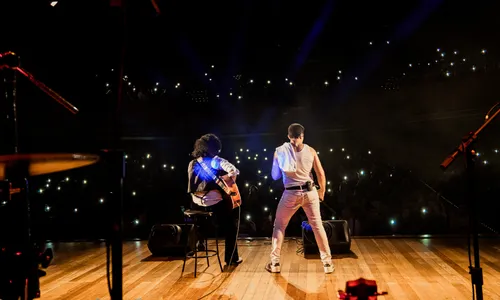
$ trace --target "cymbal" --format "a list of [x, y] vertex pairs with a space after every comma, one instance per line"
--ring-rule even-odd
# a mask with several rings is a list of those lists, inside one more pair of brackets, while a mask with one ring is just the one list
[[42, 154], [22, 154], [0, 155], [0, 180], [5, 180], [5, 172], [7, 167], [16, 165], [17, 163], [28, 164], [28, 174], [25, 176], [34, 176], [47, 174], [69, 170], [78, 168], [94, 164], [99, 161], [99, 156], [91, 154], [76, 154], [53, 153]]

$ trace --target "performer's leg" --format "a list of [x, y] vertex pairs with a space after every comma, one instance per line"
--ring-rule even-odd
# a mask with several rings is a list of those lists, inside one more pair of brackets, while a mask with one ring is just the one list
[[293, 191], [289, 191], [285, 190], [279, 203], [277, 209], [272, 238], [272, 250], [270, 255], [272, 264], [279, 264], [280, 260], [281, 247], [283, 243], [285, 231], [288, 224], [291, 218], [294, 214], [300, 207], [300, 198]]
[[[236, 233], [237, 235], [237, 221], [232, 208], [232, 204], [229, 199], [224, 199], [212, 207], [212, 208], [216, 216], [217, 222], [219, 227], [217, 232], [224, 231], [225, 241], [225, 259], [226, 265], [239, 260], [239, 256], [238, 249], [236, 244], [237, 240]], [[230, 260], [232, 255], [232, 262]]]
[[333, 266], [331, 256], [331, 251], [329, 245], [327, 236], [322, 222], [320, 210], [320, 202], [318, 194], [316, 190], [305, 193], [304, 194], [302, 206], [307, 216], [309, 224], [310, 224], [314, 234], [316, 242], [319, 248], [320, 256], [325, 268], [325, 272], [329, 273], [333, 272]]

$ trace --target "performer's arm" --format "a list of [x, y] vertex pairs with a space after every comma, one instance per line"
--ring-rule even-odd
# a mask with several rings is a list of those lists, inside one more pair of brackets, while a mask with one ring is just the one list
[[325, 193], [326, 189], [326, 176], [323, 168], [318, 155], [316, 151], [311, 146], [310, 148], [312, 153], [314, 157], [313, 167], [317, 177], [320, 188], [318, 191], [319, 199], [324, 200]]
[[232, 164], [228, 161], [220, 157], [216, 156], [212, 159], [212, 160], [211, 164], [212, 168], [219, 170], [223, 170], [228, 173], [228, 176], [231, 177], [236, 178], [236, 176], [240, 174], [239, 170]]
[[282, 175], [281, 170], [279, 167], [278, 158], [277, 154], [275, 151], [273, 161], [272, 170], [271, 174], [273, 179], [276, 180], [280, 179]]

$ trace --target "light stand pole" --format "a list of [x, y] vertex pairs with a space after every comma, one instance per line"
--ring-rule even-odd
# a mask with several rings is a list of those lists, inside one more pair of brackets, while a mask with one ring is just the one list
[[477, 211], [477, 202], [472, 199], [476, 196], [475, 185], [475, 179], [474, 172], [476, 153], [474, 147], [479, 134], [491, 122], [500, 114], [500, 108], [490, 117], [491, 112], [500, 105], [498, 102], [488, 113], [486, 116], [486, 120], [480, 128], [474, 132], [470, 132], [467, 136], [464, 137], [462, 142], [453, 153], [444, 160], [441, 164], [441, 168], [445, 170], [452, 164], [461, 152], [465, 157], [466, 167], [466, 177], [467, 183], [466, 190], [467, 204], [469, 211], [469, 226], [470, 230], [468, 239], [472, 234], [473, 244], [474, 267], [470, 261], [469, 272], [471, 279], [473, 291], [477, 300], [483, 300], [483, 273], [480, 264], [479, 239]]

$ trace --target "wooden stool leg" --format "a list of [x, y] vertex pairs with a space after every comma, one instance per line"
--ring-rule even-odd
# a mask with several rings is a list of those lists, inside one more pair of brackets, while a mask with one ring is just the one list
[[197, 261], [198, 257], [197, 256], [197, 252], [198, 252], [196, 248], [194, 251], [195, 257], [195, 261], [194, 272], [194, 276], [196, 279], [197, 275]]
[[222, 273], [223, 271], [223, 269], [220, 258], [219, 253], [218, 240], [218, 236], [217, 225], [213, 228], [215, 228], [215, 237], [216, 249], [216, 253], [218, 261], [221, 271]]
[[[184, 273], [187, 258], [188, 254], [188, 251], [187, 251], [189, 243], [189, 238], [188, 238], [185, 245], [184, 250], [184, 259], [181, 275], [182, 276], [183, 271]], [[185, 224], [187, 228], [187, 223], [185, 223]]]
[[[198, 249], [197, 251], [198, 237], [198, 232], [197, 232], [195, 240], [196, 241], [194, 245], [195, 245], [194, 253], [195, 255], [195, 259], [194, 274], [195, 279], [197, 276], [197, 261], [198, 257], [197, 255]], [[195, 216], [194, 222], [195, 220], [195, 228], [196, 232], [198, 230], [197, 227], [198, 221], [196, 217]]]
[[210, 265], [208, 251], [208, 238], [206, 238], [205, 241], [205, 246], [206, 254], [207, 264], [208, 268]]
[[[208, 251], [208, 237], [205, 236], [204, 239], [205, 237], [205, 248], [207, 263], [208, 268], [210, 265]], [[208, 224], [208, 218], [205, 218], [206, 223], [204, 224]]]

